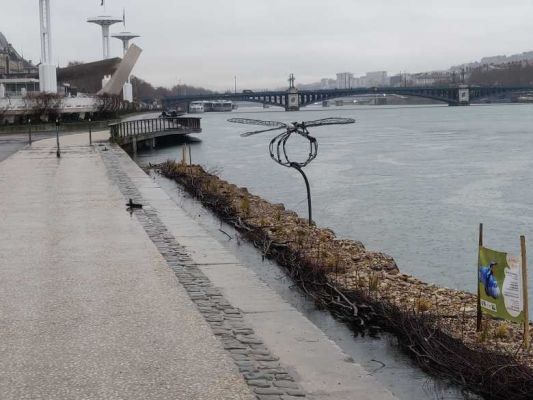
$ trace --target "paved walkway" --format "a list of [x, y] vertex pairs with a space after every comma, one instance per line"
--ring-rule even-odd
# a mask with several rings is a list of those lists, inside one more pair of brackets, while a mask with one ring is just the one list
[[0, 399], [26, 399], [252, 399], [250, 391], [233, 361], [225, 351], [137, 219], [125, 210], [124, 197], [108, 175], [100, 153], [87, 145], [87, 134], [62, 137], [62, 158], [56, 159], [54, 140], [40, 141], [0, 162]]
[[[264, 283], [192, 219], [118, 147], [101, 144], [91, 148], [86, 134], [62, 137], [62, 158], [55, 158], [55, 140], [44, 140], [11, 156], [0, 165], [0, 399], [200, 399], [317, 400], [395, 400], [395, 396], [346, 354], [320, 330]], [[145, 205], [130, 215], [126, 210], [125, 197]], [[106, 138], [107, 133], [93, 135], [96, 140]]]

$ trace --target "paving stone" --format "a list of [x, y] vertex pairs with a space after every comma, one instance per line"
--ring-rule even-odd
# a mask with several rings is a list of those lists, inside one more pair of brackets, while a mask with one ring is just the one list
[[249, 360], [235, 360], [235, 364], [241, 367], [254, 366], [255, 366], [254, 362]]
[[245, 336], [243, 335], [238, 335], [237, 334], [236, 339], [242, 343], [251, 344], [261, 344], [262, 342], [260, 339], [252, 335]]
[[239, 354], [231, 353], [231, 357], [235, 360], [243, 361], [245, 360], [249, 360], [249, 356], [246, 354]]
[[287, 373], [282, 373], [280, 374], [278, 373], [274, 375], [276, 380], [280, 381], [281, 380], [293, 381], [295, 379], [292, 377]]
[[222, 335], [231, 335], [231, 332], [227, 330], [223, 329], [212, 329], [213, 333], [217, 336]]
[[290, 389], [286, 389], [287, 394], [291, 396], [298, 397], [304, 397], [307, 395], [302, 390]]
[[222, 311], [226, 314], [240, 314], [240, 311], [236, 309], [225, 309]]
[[248, 380], [249, 379], [264, 379], [270, 381], [271, 381], [275, 378], [274, 377], [272, 374], [256, 373], [246, 373], [245, 375], [244, 373], [244, 378]]
[[207, 315], [206, 318], [207, 321], [210, 322], [222, 322], [224, 318], [218, 315]]
[[233, 330], [236, 335], [247, 335], [254, 334], [254, 333], [253, 329], [247, 328], [241, 328], [239, 329], [235, 329]]
[[271, 382], [268, 381], [263, 379], [249, 379], [251, 380], [247, 380], [248, 385], [256, 387], [264, 388], [268, 388], [271, 387]]
[[287, 373], [287, 371], [283, 368], [262, 368], [260, 365], [259, 367], [260, 371], [266, 374], [280, 374]]
[[254, 388], [254, 392], [258, 394], [271, 395], [281, 395], [285, 394], [285, 392], [279, 389], [273, 388], [264, 388], [256, 387], [258, 388]]
[[237, 349], [247, 349], [247, 347], [241, 343], [237, 341], [232, 340], [230, 341], [223, 341], [223, 347], [228, 350]]
[[280, 363], [276, 361], [260, 361], [258, 362], [260, 367], [264, 368], [279, 369], [280, 367]]
[[280, 388], [299, 389], [299, 387], [296, 383], [282, 380], [283, 381], [275, 381], [274, 380], [273, 385]]
[[271, 355], [254, 355], [254, 359], [258, 361], [272, 361], [274, 362], [279, 361], [279, 357], [278, 357]]

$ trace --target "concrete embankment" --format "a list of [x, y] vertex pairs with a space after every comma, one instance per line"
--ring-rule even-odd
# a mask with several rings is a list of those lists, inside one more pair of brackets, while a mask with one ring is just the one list
[[[170, 199], [120, 148], [103, 143], [90, 148], [85, 134], [62, 137], [62, 157], [56, 158], [54, 140], [44, 140], [22, 150], [0, 164], [0, 218], [2, 225], [0, 240], [0, 391], [5, 399], [33, 398], [178, 399], [249, 399], [288, 400], [298, 398], [391, 400], [396, 398], [355, 362], [351, 360], [317, 328], [241, 264]], [[125, 202], [130, 198], [144, 207], [127, 212]], [[107, 133], [94, 136], [103, 140]]]
[[384, 254], [368, 252], [360, 242], [336, 239], [333, 232], [310, 225], [291, 211], [285, 210], [282, 205], [274, 205], [204, 171], [201, 167], [167, 162], [159, 167], [164, 176], [174, 179], [205, 204], [238, 229], [267, 255], [286, 267], [295, 281], [321, 306], [329, 309], [335, 316], [349, 324], [356, 332], [374, 331], [377, 325], [397, 335], [401, 346], [427, 371], [492, 399], [528, 399], [533, 385], [531, 354], [522, 347], [523, 339], [520, 326], [489, 319], [484, 320], [482, 332], [476, 333], [476, 298], [473, 294], [435, 286], [399, 272], [393, 260]]

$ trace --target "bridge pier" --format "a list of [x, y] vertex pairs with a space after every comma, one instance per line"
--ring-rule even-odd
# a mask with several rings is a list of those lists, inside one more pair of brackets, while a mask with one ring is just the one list
[[470, 104], [470, 90], [466, 85], [464, 86], [460, 86], [457, 90], [457, 103], [453, 104], [449, 102], [449, 106], [469, 106]]
[[294, 88], [290, 88], [287, 95], [285, 99], [285, 110], [288, 111], [299, 111], [300, 109], [300, 97], [298, 91], [298, 89]]
[[134, 157], [138, 156], [137, 155], [137, 138], [134, 136], [133, 135], [132, 142], [132, 149]]

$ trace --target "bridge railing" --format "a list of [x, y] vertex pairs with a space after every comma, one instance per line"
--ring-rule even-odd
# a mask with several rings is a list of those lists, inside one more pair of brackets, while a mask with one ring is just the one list
[[186, 133], [197, 133], [201, 132], [200, 118], [186, 117], [172, 117], [170, 118], [159, 118], [136, 120], [127, 121], [111, 124], [109, 126], [112, 139], [116, 141], [122, 139], [146, 135], [147, 136], [154, 134], [163, 132], [176, 131]]

